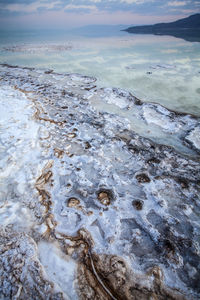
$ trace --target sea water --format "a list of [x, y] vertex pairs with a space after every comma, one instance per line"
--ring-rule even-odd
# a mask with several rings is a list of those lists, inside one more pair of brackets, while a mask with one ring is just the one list
[[101, 32], [99, 28], [97, 32], [87, 29], [89, 28], [70, 31], [52, 31], [48, 30], [44, 31], [35, 30], [29, 31], [8, 31], [0, 32], [0, 62], [23, 66], [50, 68], [57, 72], [76, 72], [84, 75], [95, 76], [98, 80], [98, 85], [104, 87], [119, 87], [128, 90], [140, 99], [150, 102], [157, 102], [171, 109], [196, 115], [200, 115], [200, 43], [196, 42], [190, 42], [172, 37], [166, 36], [140, 35], [135, 35], [120, 31], [121, 27], [116, 30]]

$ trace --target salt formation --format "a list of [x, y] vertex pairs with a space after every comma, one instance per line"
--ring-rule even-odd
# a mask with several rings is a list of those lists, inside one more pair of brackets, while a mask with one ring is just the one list
[[58, 52], [67, 51], [72, 49], [72, 45], [70, 44], [46, 44], [44, 43], [39, 45], [37, 44], [26, 44], [18, 45], [3, 47], [2, 49], [3, 51], [12, 52], [16, 52], [33, 53], [41, 53], [46, 52], [44, 53], [53, 52]]
[[199, 285], [200, 259], [199, 237], [200, 233], [199, 222], [199, 185], [200, 181], [199, 148], [199, 119], [189, 115], [179, 114], [154, 103], [144, 103], [126, 91], [119, 89], [103, 89], [96, 86], [95, 78], [73, 74], [58, 74], [52, 71], [1, 65], [0, 69], [1, 141], [1, 191], [0, 212], [1, 216], [0, 249], [1, 282], [0, 293], [2, 299], [24, 299], [25, 295], [33, 299], [199, 299], [200, 293]]
[[190, 143], [191, 143], [192, 146], [195, 147], [196, 150], [199, 151], [200, 151], [200, 127], [198, 126], [191, 130], [188, 136], [186, 136], [186, 140]]

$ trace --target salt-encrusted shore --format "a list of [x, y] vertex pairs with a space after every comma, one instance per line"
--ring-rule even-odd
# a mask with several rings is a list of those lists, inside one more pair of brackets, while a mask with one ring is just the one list
[[200, 252], [199, 243], [200, 228], [199, 219], [200, 208], [199, 195], [200, 172], [199, 155], [199, 119], [193, 116], [174, 112], [154, 103], [144, 103], [126, 91], [119, 89], [98, 88], [95, 78], [73, 74], [58, 74], [53, 71], [0, 65], [0, 181], [0, 221], [1, 225], [0, 238], [0, 267], [1, 277], [0, 296], [4, 299], [180, 299], [199, 299]]

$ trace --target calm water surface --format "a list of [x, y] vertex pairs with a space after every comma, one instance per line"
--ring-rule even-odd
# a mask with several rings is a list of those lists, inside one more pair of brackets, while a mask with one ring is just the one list
[[98, 80], [98, 86], [117, 87], [127, 89], [142, 100], [158, 102], [169, 108], [184, 112], [200, 115], [200, 43], [195, 42], [193, 43], [167, 36], [133, 35], [121, 31], [103, 33], [79, 31], [72, 32], [56, 31], [14, 31], [0, 32], [0, 62], [25, 66], [45, 68], [51, 68], [58, 72], [77, 72], [82, 74], [95, 76]]

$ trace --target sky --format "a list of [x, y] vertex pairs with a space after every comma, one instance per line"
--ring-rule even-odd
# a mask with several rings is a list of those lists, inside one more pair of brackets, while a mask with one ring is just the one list
[[94, 24], [106, 24], [113, 25], [124, 24], [133, 25], [152, 24], [160, 22], [164, 22], [173, 21], [180, 18], [188, 16], [195, 13], [200, 13], [200, 0], [47, 0], [0, 0], [0, 28], [66, 28], [79, 27]]

